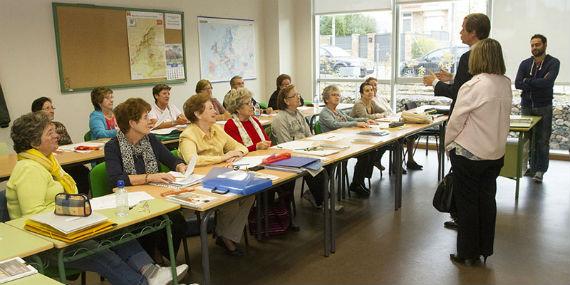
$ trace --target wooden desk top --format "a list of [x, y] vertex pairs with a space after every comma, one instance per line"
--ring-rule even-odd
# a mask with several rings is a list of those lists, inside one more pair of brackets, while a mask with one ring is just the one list
[[3, 260], [15, 257], [27, 257], [53, 248], [53, 243], [37, 236], [32, 233], [12, 226], [4, 223], [0, 223], [0, 260]]
[[37, 273], [32, 275], [5, 283], [5, 285], [40, 285], [38, 284], [45, 285], [62, 285], [64, 284], [57, 281], [39, 273]]
[[159, 216], [176, 210], [180, 208], [180, 205], [161, 199], [156, 199], [148, 201], [150, 213], [145, 211], [140, 211], [141, 206], [139, 205], [130, 210], [128, 215], [125, 217], [117, 217], [114, 209], [108, 209], [97, 211], [107, 216], [111, 222], [115, 223], [118, 225], [110, 231], [101, 233], [94, 236], [90, 236], [72, 243], [68, 243], [41, 235], [29, 232], [24, 229], [25, 221], [29, 218], [21, 218], [9, 221], [6, 223], [20, 230], [26, 231], [26, 233], [34, 235], [50, 242], [57, 248], [64, 248], [82, 241], [88, 240], [101, 235], [130, 226], [137, 223], [154, 218]]

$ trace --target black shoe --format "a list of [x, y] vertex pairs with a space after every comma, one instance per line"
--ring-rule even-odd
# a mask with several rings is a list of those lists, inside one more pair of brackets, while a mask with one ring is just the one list
[[373, 163], [375, 167], [379, 169], [380, 171], [384, 171], [385, 169], [385, 168], [381, 163], [380, 161], [376, 161]]
[[289, 227], [289, 231], [290, 230], [294, 232], [299, 232], [300, 230], [300, 226], [296, 224], [292, 223], [291, 223]]
[[221, 247], [225, 250], [225, 253], [231, 256], [236, 256], [240, 257], [245, 255], [244, 254], [243, 250], [236, 245], [234, 246], [237, 247], [233, 251], [228, 248], [227, 247], [224, 242], [222, 238], [218, 236], [215, 241], [216, 245], [220, 246]]
[[444, 227], [448, 229], [450, 229], [457, 230], [458, 226], [456, 222], [452, 220], [450, 221], [448, 221], [444, 222]]
[[418, 164], [414, 161], [408, 161], [406, 164], [408, 170], [423, 170], [423, 166], [422, 166]]
[[349, 188], [350, 191], [354, 192], [359, 195], [365, 196], [369, 196], [370, 194], [370, 193], [366, 188], [361, 185], [356, 183], [352, 183]]
[[458, 256], [455, 254], [450, 254], [450, 259], [452, 262], [467, 266], [475, 266], [481, 263], [481, 261], [479, 257], [472, 259], [462, 258]]

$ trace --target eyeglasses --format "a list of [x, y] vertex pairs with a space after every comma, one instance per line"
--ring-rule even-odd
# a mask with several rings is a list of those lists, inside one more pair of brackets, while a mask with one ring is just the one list
[[254, 105], [252, 100], [250, 100], [246, 102], [242, 102], [242, 106], [245, 105], [253, 106]]
[[291, 96], [287, 96], [286, 99], [289, 99], [297, 97], [301, 97], [301, 94], [300, 93], [296, 93]]

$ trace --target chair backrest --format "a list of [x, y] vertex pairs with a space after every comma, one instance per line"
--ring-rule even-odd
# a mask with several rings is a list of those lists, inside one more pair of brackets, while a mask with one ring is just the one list
[[404, 108], [405, 110], [409, 110], [417, 108], [417, 103], [413, 101], [409, 101], [404, 104]]
[[92, 197], [98, 197], [106, 195], [112, 193], [112, 188], [109, 184], [108, 175], [107, 176], [106, 166], [105, 162], [102, 162], [93, 167], [93, 168], [89, 174], [89, 177]]
[[92, 139], [91, 135], [91, 131], [87, 131], [89, 132], [85, 133], [83, 139], [84, 137], [84, 141], [90, 141], [92, 140], [91, 137]]
[[6, 192], [7, 191], [3, 189], [1, 190], [0, 191], [0, 222], [5, 222], [10, 220], [7, 205]]
[[313, 128], [315, 136], [316, 135], [320, 134], [322, 133], [321, 124], [320, 126], [320, 121], [316, 121], [314, 124]]
[[263, 109], [267, 109], [268, 107], [268, 103], [266, 102], [259, 101], [256, 103], [258, 103], [260, 108]]
[[313, 101], [305, 100], [304, 101], [304, 106], [310, 106], [310, 107], [314, 106]]

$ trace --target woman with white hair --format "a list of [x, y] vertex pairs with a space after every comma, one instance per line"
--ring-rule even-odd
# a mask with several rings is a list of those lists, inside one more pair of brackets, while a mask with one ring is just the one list
[[[367, 118], [355, 118], [347, 115], [342, 111], [336, 109], [340, 102], [341, 94], [340, 89], [335, 85], [331, 85], [324, 88], [322, 95], [325, 106], [319, 116], [319, 121], [323, 132], [326, 132], [346, 127], [356, 127], [367, 128], [371, 124], [376, 124], [374, 121]], [[364, 182], [365, 177], [371, 177], [372, 173], [372, 163], [375, 159], [376, 155], [363, 154], [359, 157], [354, 169], [353, 180], [349, 188], [352, 191], [363, 196], [370, 196], [370, 190], [365, 187]]]
[[262, 150], [269, 148], [271, 146], [271, 142], [263, 127], [257, 118], [255, 118], [251, 91], [245, 88], [239, 88], [237, 89], [231, 89], [224, 99], [224, 105], [226, 106], [226, 110], [231, 114], [231, 118], [227, 120], [224, 129], [225, 132], [237, 141], [247, 147], [249, 151]]

